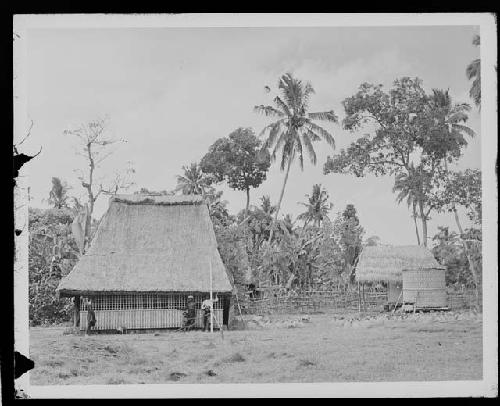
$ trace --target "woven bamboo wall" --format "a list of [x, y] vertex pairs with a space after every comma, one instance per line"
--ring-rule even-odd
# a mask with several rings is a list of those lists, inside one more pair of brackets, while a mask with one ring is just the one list
[[[87, 326], [87, 301], [91, 299], [96, 316], [96, 330], [133, 329], [177, 328], [182, 326], [184, 321], [183, 313], [187, 304], [187, 294], [171, 294], [162, 293], [158, 294], [129, 294], [89, 296], [80, 298], [80, 329], [85, 330]], [[195, 327], [203, 327], [203, 312], [200, 308], [202, 301], [208, 298], [209, 294], [194, 294], [196, 312]], [[214, 313], [217, 321], [213, 325], [223, 324], [223, 307], [222, 299], [219, 295], [219, 301], [214, 303]]]
[[[154, 309], [150, 310], [144, 309], [138, 310], [95, 310], [96, 320], [95, 330], [116, 330], [121, 328], [130, 329], [150, 329], [173, 328], [180, 328], [183, 324], [183, 311], [175, 309]], [[80, 311], [80, 330], [85, 330], [87, 327], [87, 311]], [[203, 329], [203, 311], [197, 310], [195, 326]], [[222, 324], [223, 316], [223, 309], [214, 309], [215, 318]], [[217, 322], [214, 322], [214, 328], [218, 327]]]
[[447, 298], [445, 278], [445, 271], [441, 269], [412, 269], [403, 271], [403, 299], [405, 303], [416, 303], [417, 307], [421, 308], [430, 307], [447, 307]]

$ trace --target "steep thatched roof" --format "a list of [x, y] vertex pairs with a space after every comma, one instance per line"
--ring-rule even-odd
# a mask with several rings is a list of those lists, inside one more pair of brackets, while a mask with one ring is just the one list
[[212, 265], [212, 286], [214, 291], [228, 292], [233, 289], [217, 249], [217, 245], [207, 206], [199, 196], [161, 196], [139, 195], [119, 195], [111, 198], [108, 210], [104, 216], [88, 251], [80, 260], [69, 275], [62, 279], [57, 289], [61, 295], [112, 292], [208, 292], [210, 288], [209, 267], [209, 258]]
[[357, 265], [355, 274], [358, 281], [402, 281], [402, 271], [405, 269], [417, 269], [421, 268], [432, 269], [443, 269], [428, 249], [423, 246], [396, 246], [381, 245], [377, 246], [368, 246], [364, 248], [361, 254]]

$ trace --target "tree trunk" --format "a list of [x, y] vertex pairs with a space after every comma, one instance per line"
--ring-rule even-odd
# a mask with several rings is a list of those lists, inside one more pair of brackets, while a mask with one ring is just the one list
[[293, 156], [289, 159], [288, 163], [282, 188], [280, 194], [275, 214], [273, 223], [271, 229], [269, 239], [269, 244], [272, 240], [272, 239], [274, 232], [274, 227], [277, 220], [278, 215], [283, 197], [291, 166], [292, 160], [293, 160]]
[[365, 293], [365, 285], [363, 282], [362, 287], [362, 294], [363, 308], [366, 313], [367, 310], [366, 306]]
[[358, 291], [358, 311], [360, 314], [361, 310], [361, 296], [360, 285], [359, 280], [357, 285]]
[[246, 202], [245, 215], [246, 217], [248, 214], [250, 198], [250, 190], [249, 186], [246, 190], [246, 194], [247, 198]]
[[422, 226], [422, 241], [424, 246], [427, 247], [427, 217], [424, 212], [423, 204], [421, 203], [420, 202], [419, 206], [421, 218]]
[[469, 268], [471, 272], [474, 281], [475, 287], [475, 299], [476, 305], [479, 309], [480, 304], [479, 301], [479, 293], [480, 285], [479, 276], [477, 273], [473, 260], [471, 253], [467, 244], [465, 240], [463, 240], [463, 236], [464, 232], [460, 222], [457, 210], [453, 203], [452, 209], [454, 213], [454, 216], [460, 236], [460, 240], [463, 246], [467, 259], [469, 263]]
[[415, 228], [415, 229], [417, 240], [418, 245], [421, 245], [420, 237], [418, 228], [417, 219], [416, 207], [414, 205], [413, 210], [413, 217]]

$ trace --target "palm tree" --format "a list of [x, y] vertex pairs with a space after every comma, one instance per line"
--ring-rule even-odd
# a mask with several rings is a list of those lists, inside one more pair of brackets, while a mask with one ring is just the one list
[[471, 110], [470, 104], [464, 103], [460, 103], [454, 104], [450, 94], [449, 95], [449, 90], [433, 89], [431, 99], [431, 106], [441, 119], [447, 128], [447, 137], [456, 141], [458, 145], [462, 146], [468, 144], [465, 139], [465, 135], [472, 138], [476, 135], [473, 130], [462, 123], [466, 123], [469, 117], [468, 114]]
[[[288, 73], [281, 76], [278, 85], [280, 94], [273, 99], [274, 105], [263, 105], [255, 106], [254, 110], [277, 120], [263, 128], [260, 135], [269, 134], [263, 145], [263, 149], [272, 149], [271, 158], [274, 162], [280, 153], [280, 170], [285, 171], [285, 175], [276, 210], [274, 220], [276, 222], [283, 197], [291, 165], [295, 158], [298, 158], [301, 169], [303, 170], [304, 152], [305, 148], [312, 164], [316, 164], [316, 154], [312, 143], [323, 139], [334, 148], [335, 140], [329, 132], [314, 122], [318, 120], [337, 123], [338, 119], [333, 110], [325, 112], [309, 113], [309, 98], [315, 91], [309, 82], [305, 83]], [[272, 239], [272, 230], [270, 237]]]
[[411, 168], [411, 174], [403, 173], [397, 175], [395, 181], [393, 188], [393, 193], [397, 193], [396, 200], [398, 204], [399, 204], [406, 199], [407, 206], [412, 208], [412, 216], [414, 221], [415, 229], [418, 245], [421, 245], [420, 237], [417, 222], [418, 215], [417, 214], [417, 206], [421, 205], [422, 193], [422, 188], [418, 179], [415, 175], [415, 169], [412, 164]]
[[210, 177], [203, 173], [198, 163], [191, 163], [188, 167], [184, 166], [182, 168], [185, 174], [181, 175], [177, 175], [177, 184], [176, 191], [181, 191], [182, 194], [187, 195], [202, 195], [204, 199], [208, 193], [211, 189], [210, 187], [211, 181]]
[[293, 221], [291, 214], [290, 215], [289, 213], [284, 216], [282, 223], [284, 227], [288, 232], [290, 234], [292, 234], [294, 230], [294, 227], [295, 221]]
[[[438, 108], [443, 120], [446, 125], [446, 135], [457, 140], [462, 145], [467, 145], [464, 134], [472, 138], [476, 135], [473, 130], [460, 123], [464, 123], [469, 119], [467, 114], [470, 110], [469, 104], [453, 104], [452, 100], [447, 91], [437, 90], [433, 90], [434, 94], [433, 100], [435, 104], [435, 108]], [[472, 257], [473, 255], [471, 250], [467, 243], [460, 237], [465, 252], [468, 260], [471, 273], [476, 281], [478, 280], [477, 273]], [[456, 206], [452, 202], [452, 209], [457, 227], [461, 236], [464, 234]], [[445, 172], [449, 174], [448, 167], [448, 162], [446, 154], [443, 158]], [[477, 43], [474, 45], [479, 45], [479, 36], [476, 36]], [[476, 288], [476, 300], [479, 300], [478, 292]], [[480, 85], [479, 86], [479, 103], [480, 101]], [[478, 64], [479, 70], [479, 60], [475, 60]], [[478, 77], [480, 83], [480, 75]], [[475, 82], [474, 80], [473, 87]]]
[[[481, 86], [480, 63], [480, 58], [474, 60], [467, 66], [466, 71], [466, 75], [469, 80], [473, 80], [471, 88], [469, 94], [472, 99], [476, 105], [480, 108], [481, 100]], [[480, 46], [480, 35], [475, 35], [472, 42], [476, 46]]]
[[[433, 89], [429, 101], [429, 111], [435, 122], [437, 131], [431, 132], [431, 148], [429, 152], [435, 162], [443, 161], [445, 170], [447, 171], [448, 156], [458, 157], [462, 148], [467, 145], [466, 135], [474, 138], [475, 132], [464, 124], [468, 119], [468, 113], [471, 109], [470, 105], [463, 103], [454, 104], [448, 90]], [[433, 164], [430, 170], [425, 170], [423, 163], [416, 168], [411, 163], [407, 173], [401, 173], [397, 177], [392, 192], [399, 192], [396, 199], [399, 204], [406, 199], [407, 205], [412, 208], [417, 240], [420, 245], [420, 238], [415, 218], [420, 217], [422, 225], [422, 244], [427, 247], [427, 224], [432, 206], [428, 204], [428, 197], [434, 172], [439, 169]], [[417, 216], [417, 207], [420, 212]]]
[[53, 205], [55, 209], [60, 209], [67, 206], [67, 201], [68, 199], [67, 192], [69, 188], [67, 184], [56, 177], [52, 177], [52, 187], [49, 196], [48, 202]]
[[270, 216], [277, 211], [277, 207], [272, 205], [270, 200], [270, 196], [269, 195], [265, 195], [261, 197], [261, 201], [260, 210], [265, 213], [265, 214]]
[[299, 203], [306, 207], [306, 211], [300, 214], [297, 218], [305, 222], [304, 227], [305, 228], [309, 222], [313, 221], [313, 226], [320, 226], [322, 221], [328, 217], [328, 213], [332, 207], [332, 203], [327, 203], [329, 196], [325, 189], [322, 190], [320, 184], [314, 184], [311, 196], [305, 195], [309, 202], [306, 203]]

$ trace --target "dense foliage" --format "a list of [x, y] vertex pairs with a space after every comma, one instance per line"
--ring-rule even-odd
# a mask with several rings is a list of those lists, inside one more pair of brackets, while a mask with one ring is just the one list
[[[269, 197], [265, 196], [258, 207], [252, 207], [246, 214], [244, 210], [237, 217], [225, 216], [222, 223], [216, 215], [211, 214], [222, 259], [237, 285], [276, 286], [284, 292], [308, 289], [328, 289], [348, 286], [352, 281], [354, 265], [361, 250], [363, 231], [353, 205], [347, 205], [346, 209], [337, 215], [332, 223], [326, 216], [319, 227], [317, 224], [308, 224], [302, 227], [297, 227], [289, 214], [275, 224], [272, 218], [276, 207], [271, 204]], [[271, 242], [269, 238], [272, 225], [276, 226]]]
[[[475, 288], [475, 282], [469, 269], [469, 261], [463, 246], [461, 243], [457, 233], [450, 231], [448, 227], [439, 227], [439, 232], [432, 238], [435, 243], [432, 251], [438, 262], [446, 267], [446, 284], [449, 286], [454, 286], [458, 288]], [[467, 237], [470, 242], [474, 244], [472, 260], [475, 261], [478, 270], [481, 270], [482, 257], [481, 256], [481, 239], [480, 230], [470, 228], [467, 232]]]
[[71, 302], [66, 299], [57, 300], [55, 291], [61, 278], [69, 273], [78, 260], [78, 249], [71, 233], [71, 226], [74, 216], [70, 209], [53, 209], [43, 210], [29, 208], [29, 229], [30, 233], [29, 252], [29, 320], [34, 325], [56, 323], [70, 320]]

